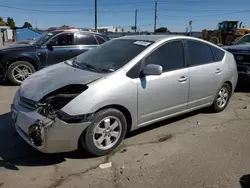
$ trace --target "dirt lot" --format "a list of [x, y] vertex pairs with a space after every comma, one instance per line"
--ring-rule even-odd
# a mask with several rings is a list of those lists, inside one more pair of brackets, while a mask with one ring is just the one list
[[[156, 187], [183, 188], [224, 188], [229, 187], [246, 188], [250, 188], [250, 93], [246, 91], [235, 93], [228, 107], [224, 112], [217, 114], [210, 114], [203, 110], [166, 121], [155, 124], [141, 130], [131, 133], [121, 146], [119, 150], [106, 157], [92, 158], [86, 154], [82, 155], [78, 152], [65, 153], [61, 154], [47, 155], [38, 152], [24, 142], [15, 131], [10, 119], [10, 104], [17, 88], [12, 86], [0, 86], [0, 187], [9, 188], [50, 188], [57, 187], [61, 188], [76, 187], [82, 188], [93, 187], [112, 187], [116, 188], [123, 187], [135, 187], [139, 188]], [[101, 169], [99, 165], [108, 162], [112, 162], [112, 167]]]

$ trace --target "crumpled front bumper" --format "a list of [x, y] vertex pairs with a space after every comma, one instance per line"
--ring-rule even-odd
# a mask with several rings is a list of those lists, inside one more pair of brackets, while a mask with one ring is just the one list
[[[56, 153], [72, 151], [78, 149], [78, 141], [82, 133], [87, 127], [91, 123], [89, 122], [80, 123], [74, 124], [69, 124], [64, 122], [57, 118], [54, 120], [49, 119], [39, 114], [36, 110], [25, 107], [20, 103], [20, 99], [19, 92], [17, 92], [14, 99], [13, 103], [11, 107], [12, 118], [15, 124], [15, 127], [20, 136], [29, 144], [36, 149], [44, 153]], [[39, 146], [36, 145], [29, 135], [29, 127], [38, 123], [41, 129], [40, 129], [42, 144]]]

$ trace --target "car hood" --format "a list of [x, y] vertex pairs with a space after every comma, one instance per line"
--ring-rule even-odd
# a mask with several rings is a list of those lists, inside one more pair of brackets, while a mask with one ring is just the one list
[[15, 45], [11, 45], [7, 47], [4, 47], [0, 50], [3, 51], [14, 51], [26, 49], [34, 48], [35, 46], [27, 44], [13, 44]]
[[23, 97], [30, 99], [34, 101], [38, 101], [46, 95], [53, 91], [68, 85], [73, 84], [87, 84], [100, 78], [104, 76], [106, 74], [97, 73], [93, 72], [72, 67], [64, 62], [62, 63], [56, 64], [43, 69], [35, 73], [23, 81], [23, 82], [20, 87], [20, 95]]
[[233, 45], [231, 46], [222, 46], [222, 48], [226, 49], [224, 50], [238, 51], [250, 51], [250, 46], [248, 45]]

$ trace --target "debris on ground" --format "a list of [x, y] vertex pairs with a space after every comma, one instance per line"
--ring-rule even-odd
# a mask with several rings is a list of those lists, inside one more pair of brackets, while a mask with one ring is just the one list
[[247, 106], [244, 106], [243, 109], [247, 109]]
[[112, 167], [112, 163], [110, 162], [102, 164], [101, 164], [98, 166], [102, 169], [108, 168]]
[[128, 149], [124, 149], [119, 153], [125, 153], [127, 150]]
[[201, 122], [197, 121], [197, 125], [200, 125], [200, 123]]

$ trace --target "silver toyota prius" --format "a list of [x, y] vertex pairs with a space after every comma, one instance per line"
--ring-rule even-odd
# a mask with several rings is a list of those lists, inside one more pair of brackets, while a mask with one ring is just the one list
[[81, 148], [90, 153], [97, 156], [106, 155], [116, 148], [123, 140], [127, 132], [146, 126], [165, 119], [202, 108], [208, 107], [214, 112], [220, 112], [225, 109], [235, 89], [238, 78], [236, 63], [232, 54], [217, 46], [203, 40], [186, 36], [160, 35], [142, 35], [140, 36], [130, 36], [114, 39], [98, 47], [69, 60], [43, 69], [28, 77], [22, 84], [16, 94], [11, 107], [13, 120], [17, 131], [25, 141], [38, 150], [45, 153], [54, 153], [71, 151]]

